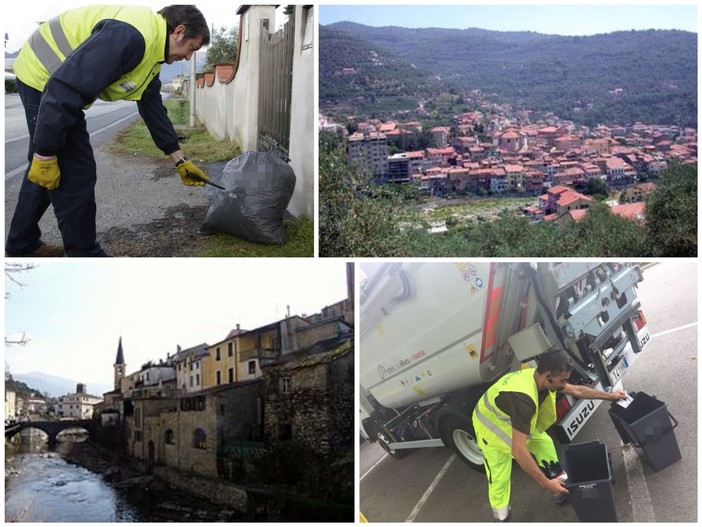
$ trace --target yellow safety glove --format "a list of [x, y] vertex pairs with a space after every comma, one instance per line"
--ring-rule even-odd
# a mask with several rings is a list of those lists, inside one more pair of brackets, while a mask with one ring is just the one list
[[47, 157], [39, 156], [35, 153], [28, 174], [29, 180], [37, 184], [50, 190], [53, 190], [59, 187], [60, 173], [57, 156]]
[[[176, 164], [176, 168], [184, 185], [189, 186], [204, 186], [205, 184], [203, 180], [208, 180], [207, 176], [189, 160], [184, 158]], [[196, 179], [201, 177], [201, 180]]]

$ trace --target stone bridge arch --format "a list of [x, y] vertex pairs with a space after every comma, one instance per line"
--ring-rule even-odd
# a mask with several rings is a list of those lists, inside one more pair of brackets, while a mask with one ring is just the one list
[[58, 435], [65, 430], [76, 428], [86, 430], [90, 436], [94, 436], [95, 431], [93, 421], [89, 420], [67, 420], [65, 421], [33, 421], [21, 422], [9, 428], [6, 428], [6, 438], [9, 438], [28, 428], [32, 428], [40, 430], [47, 434], [49, 445], [55, 445], [58, 441]]

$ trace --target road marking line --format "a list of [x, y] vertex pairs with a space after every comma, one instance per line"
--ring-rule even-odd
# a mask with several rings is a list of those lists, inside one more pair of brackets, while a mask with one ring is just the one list
[[633, 522], [637, 523], [644, 522], [656, 522], [655, 514], [653, 508], [650, 493], [639, 457], [633, 445], [623, 447], [622, 452], [625, 468], [627, 474], [628, 486], [632, 508]]
[[683, 326], [681, 326], [671, 329], [652, 335], [651, 334], [651, 338], [659, 337], [662, 336], [675, 332], [687, 329], [698, 325], [698, 322], [694, 322]]
[[390, 455], [386, 452], [385, 455], [381, 458], [361, 477], [359, 481], [361, 481], [374, 469], [387, 457]]
[[[104, 127], [94, 131], [88, 135], [92, 138], [93, 136], [120, 124], [126, 120], [130, 119], [138, 115], [138, 112], [134, 112]], [[5, 175], [5, 179], [8, 180], [12, 178], [16, 175], [23, 172], [27, 169], [28, 164], [24, 163], [18, 167]]]
[[425, 503], [428, 499], [452, 463], [456, 458], [457, 454], [453, 453], [440, 471], [435, 478], [415, 507], [405, 522], [413, 522], [416, 517]]

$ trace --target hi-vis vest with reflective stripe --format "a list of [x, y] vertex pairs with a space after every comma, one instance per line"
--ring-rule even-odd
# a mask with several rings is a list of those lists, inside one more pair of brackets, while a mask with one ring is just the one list
[[533, 401], [537, 410], [530, 423], [530, 438], [535, 430], [544, 431], [556, 421], [555, 393], [549, 391], [541, 405], [538, 404], [539, 398], [538, 391], [534, 377], [535, 369], [529, 368], [507, 374], [490, 387], [479, 401], [474, 411], [473, 421], [478, 436], [486, 440], [491, 447], [511, 454], [512, 442], [512, 424], [510, 416], [501, 411], [494, 402], [497, 397], [503, 391], [526, 393]]
[[146, 46], [144, 56], [137, 66], [101, 92], [98, 97], [104, 101], [127, 100], [138, 100], [150, 82], [160, 71], [160, 62], [164, 61], [167, 32], [166, 20], [147, 7], [109, 5], [111, 6], [93, 6], [69, 10], [40, 26], [24, 45], [14, 64], [14, 72], [21, 81], [39, 91], [43, 90], [49, 78], [75, 49], [90, 37], [94, 28], [101, 20], [112, 19], [130, 24], [142, 34]]

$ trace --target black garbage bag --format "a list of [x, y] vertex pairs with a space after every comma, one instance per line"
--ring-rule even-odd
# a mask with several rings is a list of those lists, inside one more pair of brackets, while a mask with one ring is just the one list
[[283, 244], [285, 240], [283, 217], [294, 191], [296, 179], [293, 169], [275, 153], [249, 151], [228, 162], [224, 169], [222, 180], [219, 184], [227, 190], [221, 190], [209, 185], [206, 191], [210, 201], [210, 205], [203, 227], [207, 230], [215, 230], [238, 236], [251, 242], [263, 244]]

